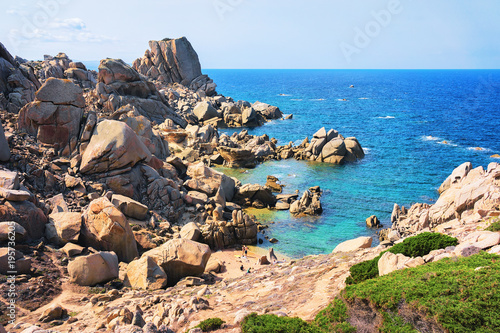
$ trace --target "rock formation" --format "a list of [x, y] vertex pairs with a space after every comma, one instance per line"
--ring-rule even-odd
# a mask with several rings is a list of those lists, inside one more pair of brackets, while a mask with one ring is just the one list
[[59, 79], [49, 78], [36, 93], [35, 101], [28, 104], [20, 110], [18, 124], [20, 129], [24, 129], [30, 134], [34, 136], [42, 143], [56, 145], [60, 148], [63, 154], [67, 156], [71, 154], [76, 148], [78, 141], [85, 102], [82, 89], [69, 81]]
[[319, 215], [323, 212], [320, 200], [321, 194], [321, 190], [319, 186], [315, 186], [310, 188], [304, 192], [300, 199], [293, 202], [290, 206], [290, 213], [295, 216], [312, 215]]
[[457, 167], [440, 187], [441, 194], [438, 200], [432, 205], [418, 203], [413, 205], [407, 210], [396, 205], [392, 214], [393, 224], [391, 230], [397, 231], [400, 236], [408, 235], [429, 228], [434, 228], [440, 225], [453, 225], [463, 223], [467, 221], [479, 221], [486, 218], [495, 216], [500, 200], [500, 185], [497, 180], [500, 175], [500, 164], [491, 162], [486, 171], [482, 166], [473, 169], [471, 164], [467, 162]]
[[133, 66], [139, 73], [153, 80], [157, 80], [164, 84], [173, 83], [179, 83], [187, 87], [196, 92], [202, 92], [208, 96], [214, 95], [216, 86], [206, 75], [202, 75], [200, 62], [197, 54], [188, 40], [184, 37], [176, 39], [166, 39], [159, 41], [150, 41], [149, 44], [151, 50], [147, 50], [143, 57], [135, 60]]
[[18, 63], [7, 50], [1, 42], [0, 44], [0, 108], [3, 108], [12, 113], [17, 113], [21, 107], [35, 99], [35, 91], [40, 87], [40, 83], [36, 77], [32, 67]]

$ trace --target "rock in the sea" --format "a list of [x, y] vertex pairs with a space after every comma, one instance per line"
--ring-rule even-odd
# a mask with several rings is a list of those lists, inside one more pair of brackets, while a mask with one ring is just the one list
[[148, 161], [152, 158], [149, 150], [128, 125], [120, 121], [106, 120], [98, 124], [95, 129], [89, 144], [82, 157], [80, 172], [89, 174], [106, 172], [111, 170], [134, 166], [137, 163], [144, 160]]
[[283, 115], [283, 114], [279, 108], [265, 103], [259, 102], [258, 101], [251, 105], [255, 111], [261, 113], [265, 118], [269, 120], [276, 119], [280, 119]]
[[383, 226], [380, 223], [380, 221], [374, 214], [366, 219], [366, 226], [369, 228], [379, 228]]
[[307, 215], [319, 215], [323, 212], [320, 200], [321, 194], [321, 190], [317, 187], [313, 187], [305, 191], [300, 199], [293, 202], [290, 206], [290, 213], [296, 216]]
[[135, 289], [154, 290], [162, 289], [167, 286], [167, 275], [164, 271], [151, 257], [144, 256], [139, 259], [128, 263], [126, 275], [124, 282], [124, 285]]
[[159, 247], [144, 253], [141, 257], [150, 257], [164, 270], [168, 277], [168, 285], [170, 286], [174, 285], [183, 278], [189, 276], [197, 276], [202, 274], [209, 259], [211, 254], [210, 249], [208, 245], [181, 238], [171, 240]]
[[118, 258], [116, 254], [112, 252], [99, 252], [91, 255], [79, 257], [69, 263], [67, 267], [71, 283], [72, 282], [82, 286], [93, 286], [97, 284], [107, 282], [117, 278], [119, 274]]
[[91, 202], [83, 214], [83, 224], [81, 234], [81, 239], [85, 245], [90, 246], [100, 250], [115, 252], [118, 257], [121, 261], [129, 262], [138, 256], [138, 252], [136, 242], [131, 228], [125, 215], [118, 209], [104, 196]]
[[346, 241], [341, 243], [336, 246], [332, 253], [357, 251], [357, 250], [371, 247], [372, 242], [372, 238], [370, 237], [358, 237], [358, 238]]

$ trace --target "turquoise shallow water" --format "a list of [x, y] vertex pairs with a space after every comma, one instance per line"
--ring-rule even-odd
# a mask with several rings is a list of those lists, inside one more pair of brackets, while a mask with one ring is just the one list
[[[298, 143], [321, 127], [334, 128], [345, 136], [357, 136], [367, 155], [361, 162], [340, 166], [291, 160], [268, 162], [244, 173], [239, 170], [224, 170], [239, 178], [244, 183], [265, 183], [267, 175], [275, 175], [286, 185], [284, 193], [293, 193], [297, 188], [302, 192], [310, 186], [319, 185], [324, 191], [322, 199], [323, 215], [316, 218], [292, 218], [288, 212], [257, 212], [259, 217], [271, 227], [265, 232], [280, 241], [272, 246], [278, 251], [293, 257], [330, 252], [339, 242], [362, 235], [375, 236], [375, 232], [366, 228], [364, 219], [373, 214], [377, 215], [385, 226], [389, 226], [390, 214], [394, 203], [406, 205], [416, 202], [433, 202], [438, 196], [436, 189], [454, 168], [465, 161], [471, 161], [475, 167], [499, 160], [489, 156], [500, 153], [500, 140], [497, 135], [500, 124], [500, 70], [431, 71], [417, 70], [205, 70], [218, 85], [218, 93], [252, 102], [258, 100], [279, 106], [285, 114], [294, 113], [293, 121], [274, 121], [256, 129], [250, 129], [251, 134], [267, 134], [278, 139], [281, 145], [291, 141]], [[236, 130], [223, 130], [230, 134]]]

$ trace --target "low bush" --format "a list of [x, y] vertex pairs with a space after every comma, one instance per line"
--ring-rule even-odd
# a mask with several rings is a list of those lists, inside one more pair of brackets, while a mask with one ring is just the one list
[[494, 222], [489, 226], [484, 230], [496, 232], [500, 231], [500, 220], [499, 220], [495, 222]]
[[208, 332], [219, 329], [225, 322], [222, 319], [218, 318], [210, 318], [203, 321], [199, 324], [196, 327], [200, 328], [203, 332]]
[[402, 254], [409, 257], [414, 257], [423, 256], [434, 250], [445, 248], [449, 246], [454, 246], [458, 244], [458, 240], [456, 238], [446, 235], [438, 233], [425, 232], [408, 238], [402, 242], [395, 245], [389, 249], [380, 253], [380, 255], [371, 260], [362, 262], [352, 266], [350, 269], [351, 276], [346, 279], [346, 284], [350, 285], [364, 281], [373, 278], [377, 277], [379, 273], [378, 268], [378, 261], [383, 254], [388, 251], [394, 254]]
[[[464, 258], [448, 258], [417, 267], [396, 271], [391, 274], [346, 287], [342, 295], [346, 302], [352, 302], [356, 299], [366, 300], [383, 315], [385, 332], [414, 332], [412, 325], [396, 315], [404, 304], [420, 314], [422, 319], [430, 323], [435, 322], [449, 332], [500, 332], [500, 294], [497, 290], [500, 286], [500, 256], [482, 252], [479, 254]], [[387, 316], [388, 312], [395, 314]]]
[[256, 313], [252, 313], [244, 319], [241, 325], [243, 333], [323, 333], [319, 328], [299, 318], [281, 317], [272, 314], [258, 315]]

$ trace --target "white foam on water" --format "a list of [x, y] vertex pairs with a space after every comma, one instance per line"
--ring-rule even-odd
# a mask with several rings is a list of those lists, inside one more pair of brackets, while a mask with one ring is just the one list
[[384, 117], [378, 117], [376, 118], [383, 119], [395, 119], [395, 117], [393, 116], [386, 116]]

